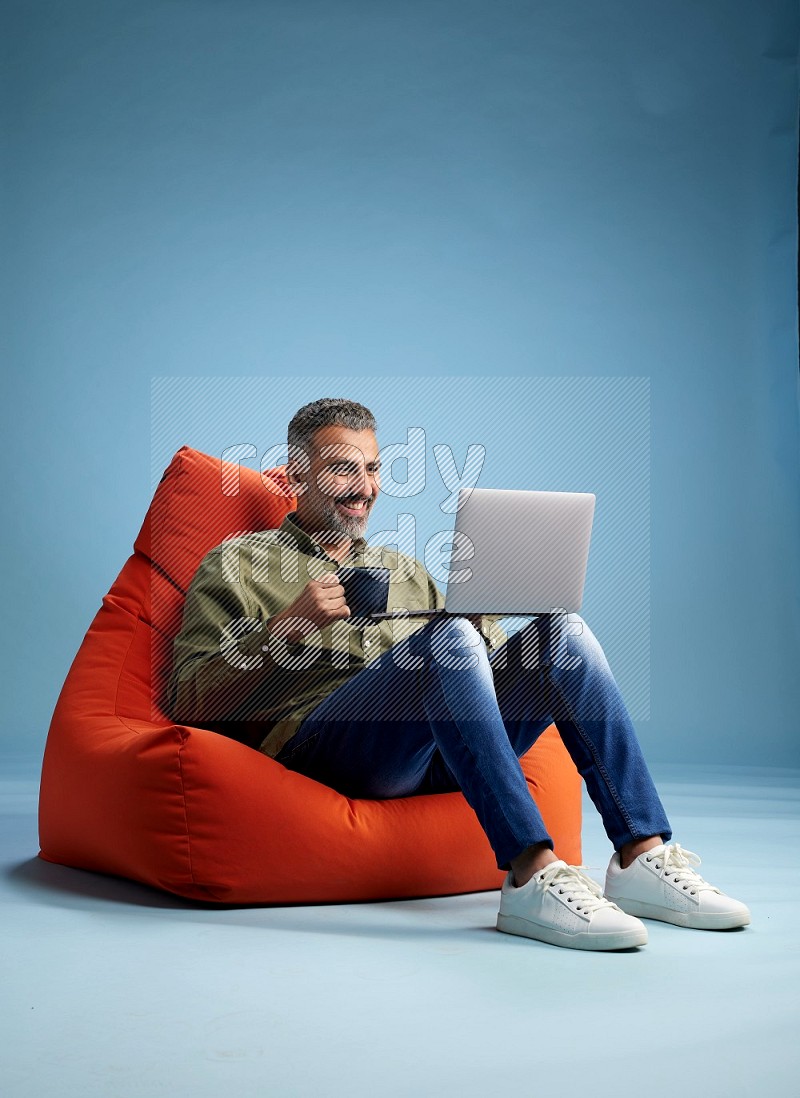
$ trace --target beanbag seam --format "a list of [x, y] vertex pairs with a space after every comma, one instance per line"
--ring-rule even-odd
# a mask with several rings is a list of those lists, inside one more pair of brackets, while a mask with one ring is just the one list
[[[162, 537], [167, 526], [171, 507], [176, 494], [178, 480], [187, 473], [185, 455], [187, 447], [183, 446], [178, 451], [166, 471], [162, 482], [172, 478], [174, 483], [162, 509], [160, 525], [157, 536], [151, 526], [150, 551], [149, 558], [152, 564], [158, 564], [155, 557], [158, 540]], [[162, 566], [158, 565], [161, 570], [165, 571]], [[173, 473], [173, 466], [177, 466]]]
[[176, 728], [180, 737], [180, 743], [177, 754], [177, 759], [184, 816], [186, 835], [186, 853], [190, 878], [193, 885], [198, 884], [195, 877], [192, 856], [192, 841], [188, 818], [188, 808], [186, 794], [186, 786], [183, 769], [182, 754], [189, 737], [187, 732]]
[[[124, 669], [139, 628], [142, 623], [142, 609], [140, 607], [136, 616], [136, 620], [130, 636], [124, 659], [120, 666], [123, 670]], [[131, 728], [124, 720], [124, 716], [119, 712], [119, 696], [123, 674], [121, 670], [117, 680], [114, 698], [114, 715], [122, 720], [125, 725], [138, 736], [139, 734], [136, 730]]]

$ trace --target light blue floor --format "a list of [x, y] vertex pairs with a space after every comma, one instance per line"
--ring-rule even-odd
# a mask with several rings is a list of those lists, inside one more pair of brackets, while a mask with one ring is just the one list
[[[798, 1095], [800, 1009], [800, 770], [655, 771], [678, 841], [703, 856], [701, 873], [750, 905], [754, 922], [747, 929], [718, 933], [689, 931], [649, 922], [650, 943], [639, 951], [599, 954], [559, 949], [494, 931], [498, 893], [361, 905], [203, 910], [135, 884], [42, 863], [36, 856], [36, 763], [9, 759], [0, 791], [3, 832], [2, 913], [2, 1093], [10, 1098], [127, 1098], [131, 1096], [411, 1096], [533, 1095], [704, 1096]], [[590, 808], [585, 825], [585, 864], [601, 880], [609, 850]]]

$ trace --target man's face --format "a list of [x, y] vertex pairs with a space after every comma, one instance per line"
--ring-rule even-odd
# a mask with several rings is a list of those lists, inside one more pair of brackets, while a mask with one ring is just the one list
[[286, 473], [297, 494], [297, 520], [307, 532], [327, 531], [353, 538], [365, 536], [369, 515], [380, 490], [378, 446], [375, 434], [372, 430], [355, 431], [341, 426], [328, 426], [315, 431], [307, 455], [310, 464], [304, 469], [296, 468], [290, 463]]

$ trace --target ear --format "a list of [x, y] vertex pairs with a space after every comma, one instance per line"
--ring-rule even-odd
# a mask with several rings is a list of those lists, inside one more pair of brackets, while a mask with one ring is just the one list
[[291, 446], [288, 452], [288, 458], [286, 466], [286, 478], [295, 496], [301, 495], [307, 490], [306, 475], [311, 464], [306, 453], [301, 447]]

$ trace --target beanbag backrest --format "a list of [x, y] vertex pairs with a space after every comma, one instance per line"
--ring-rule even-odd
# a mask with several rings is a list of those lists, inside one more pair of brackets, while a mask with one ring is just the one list
[[184, 446], [177, 453], [163, 476], [133, 548], [152, 562], [155, 567], [185, 593], [203, 556], [211, 549], [238, 533], [276, 528], [296, 503], [285, 476], [285, 466], [261, 473], [223, 461]]
[[171, 669], [173, 640], [179, 630], [186, 591], [205, 553], [229, 538], [243, 533], [277, 527], [296, 503], [285, 476], [285, 467], [273, 468], [262, 473], [217, 459], [184, 446], [175, 456], [162, 478], [150, 508], [134, 544], [134, 549], [152, 564], [151, 598], [144, 612], [153, 632], [151, 638], [151, 663], [147, 687], [152, 695], [152, 717], [163, 716], [164, 693]]

